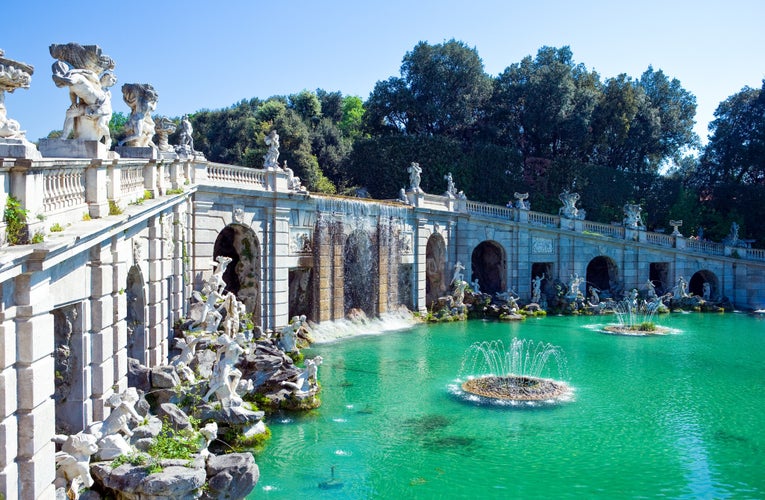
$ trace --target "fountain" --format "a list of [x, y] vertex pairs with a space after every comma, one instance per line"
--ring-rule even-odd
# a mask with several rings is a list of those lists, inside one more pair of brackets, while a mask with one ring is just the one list
[[508, 348], [500, 340], [477, 342], [471, 345], [463, 357], [459, 378], [467, 378], [460, 386], [464, 392], [478, 397], [478, 401], [495, 403], [532, 402], [556, 402], [570, 399], [573, 390], [562, 381], [542, 377], [543, 372], [549, 371], [548, 361], [551, 357], [555, 359], [559, 376], [566, 374], [566, 361], [559, 348], [548, 343], [530, 341], [514, 338]]
[[606, 333], [625, 335], [643, 336], [669, 333], [671, 329], [657, 325], [654, 320], [656, 313], [667, 310], [659, 296], [651, 300], [645, 300], [637, 298], [637, 291], [633, 290], [629, 297], [617, 303], [613, 310], [619, 324], [606, 325], [602, 330]]

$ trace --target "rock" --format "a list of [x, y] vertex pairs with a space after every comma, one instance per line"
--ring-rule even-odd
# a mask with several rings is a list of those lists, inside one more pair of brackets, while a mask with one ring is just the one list
[[157, 366], [151, 369], [151, 384], [153, 388], [160, 388], [169, 389], [180, 385], [180, 380], [173, 366], [167, 365], [160, 365], [162, 366]]
[[163, 472], [149, 474], [145, 466], [134, 466], [127, 463], [113, 469], [110, 463], [97, 463], [91, 465], [91, 473], [96, 481], [105, 487], [119, 493], [118, 498], [128, 500], [188, 500], [200, 498], [201, 490], [207, 480], [207, 474], [204, 468], [197, 468], [163, 464]]
[[133, 435], [131, 438], [131, 443], [134, 444], [139, 440], [149, 438], [154, 438], [158, 436], [162, 429], [162, 422], [157, 416], [150, 416], [146, 424], [140, 425], [132, 429]]
[[176, 431], [184, 429], [193, 429], [192, 425], [189, 421], [189, 417], [179, 407], [172, 403], [161, 403], [157, 412], [157, 417], [165, 421]]
[[207, 481], [208, 487], [203, 498], [208, 499], [243, 499], [253, 490], [259, 479], [259, 469], [251, 453], [232, 453], [219, 456], [210, 456], [207, 462]]
[[191, 369], [195, 371], [201, 378], [207, 379], [211, 378], [213, 366], [216, 360], [216, 355], [214, 351], [206, 349], [202, 350], [198, 347], [194, 357], [189, 365]]
[[121, 434], [112, 434], [104, 437], [100, 440], [98, 442], [99, 451], [94, 455], [94, 459], [99, 460], [112, 460], [124, 454], [128, 454], [132, 452], [132, 448]]
[[133, 387], [145, 393], [151, 390], [150, 371], [148, 367], [141, 365], [137, 359], [132, 358], [128, 358], [128, 386]]

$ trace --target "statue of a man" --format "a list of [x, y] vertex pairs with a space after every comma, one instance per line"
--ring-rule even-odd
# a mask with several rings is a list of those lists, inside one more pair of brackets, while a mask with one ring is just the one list
[[278, 160], [279, 154], [279, 136], [276, 130], [272, 130], [265, 139], [265, 143], [269, 148], [264, 158], [264, 168], [268, 170], [278, 170], [279, 168]]
[[124, 144], [136, 147], [148, 147], [157, 148], [152, 140], [155, 133], [155, 124], [150, 114], [156, 109], [158, 94], [152, 86], [148, 84], [124, 84], [122, 88], [124, 102], [131, 108], [131, 113], [126, 124], [125, 128], [129, 135], [119, 143], [120, 146]]
[[422, 170], [418, 163], [412, 162], [407, 169], [410, 175], [410, 190], [416, 193], [422, 193], [420, 186]]

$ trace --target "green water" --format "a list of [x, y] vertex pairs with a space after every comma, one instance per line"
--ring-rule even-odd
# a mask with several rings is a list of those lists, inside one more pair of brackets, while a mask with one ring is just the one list
[[[659, 324], [680, 330], [675, 335], [631, 337], [602, 334], [592, 328], [598, 318], [551, 317], [510, 324], [479, 322], [417, 327], [407, 331], [355, 338], [313, 348], [305, 354], [324, 356], [318, 375], [323, 387], [321, 408], [306, 415], [278, 415], [268, 422], [274, 436], [265, 450], [256, 457], [262, 477], [250, 498], [658, 498], [765, 498], [765, 320], [739, 314], [675, 314], [660, 316]], [[567, 359], [568, 383], [575, 388], [574, 401], [553, 406], [530, 408], [477, 406], [452, 395], [446, 388], [455, 381], [464, 353], [473, 342], [499, 339], [508, 344], [513, 337], [558, 345]], [[335, 481], [331, 481], [331, 466], [335, 467]]]

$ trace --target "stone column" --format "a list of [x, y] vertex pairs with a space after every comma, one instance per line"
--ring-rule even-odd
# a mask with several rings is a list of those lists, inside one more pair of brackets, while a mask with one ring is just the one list
[[103, 160], [95, 160], [86, 168], [85, 175], [86, 198], [89, 214], [91, 218], [100, 218], [109, 214], [109, 209], [107, 187], [107, 166], [103, 164]]
[[147, 221], [148, 231], [148, 238], [147, 242], [148, 252], [147, 265], [148, 269], [147, 286], [146, 326], [148, 343], [147, 348], [147, 365], [151, 367], [167, 362], [168, 346], [168, 336], [169, 326], [167, 322], [168, 315], [167, 310], [168, 305], [165, 279], [166, 275], [164, 255], [163, 220], [167, 215], [162, 216], [152, 217]]
[[331, 308], [333, 295], [332, 288], [333, 247], [330, 229], [331, 213], [320, 213], [317, 218], [317, 222], [314, 232], [313, 250], [314, 258], [314, 307], [313, 316], [319, 322], [331, 320]]
[[113, 304], [112, 345], [113, 349], [114, 371], [113, 377], [118, 388], [118, 392], [124, 391], [127, 387], [128, 356], [127, 349], [127, 295], [125, 291], [127, 286], [127, 277], [132, 256], [132, 245], [130, 240], [115, 236], [112, 240], [110, 249], [112, 266], [113, 268], [111, 293]]
[[[55, 447], [51, 440], [55, 433], [55, 406], [53, 398], [54, 386], [53, 332], [54, 324], [53, 317], [50, 313], [51, 308], [50, 277], [41, 272], [22, 274], [15, 279], [16, 331], [17, 424], [18, 428], [18, 498], [54, 498], [52, 482], [55, 478]], [[8, 491], [9, 497], [16, 497], [16, 492], [12, 489]]]
[[342, 319], [345, 315], [344, 297], [345, 282], [344, 267], [345, 269], [344, 251], [346, 240], [344, 233], [344, 227], [342, 215], [336, 214], [331, 232], [332, 236], [332, 287], [333, 291], [332, 302], [332, 320]]
[[8, 498], [14, 498], [18, 495], [19, 479], [19, 463], [15, 461], [18, 450], [18, 416], [16, 412], [18, 407], [16, 357], [17, 346], [16, 337], [16, 324], [14, 316], [16, 311], [12, 301], [14, 288], [14, 281], [10, 280], [4, 283], [0, 283], [0, 492]]
[[263, 282], [264, 308], [263, 321], [265, 329], [272, 329], [289, 324], [289, 270], [286, 259], [289, 255], [289, 230], [290, 208], [273, 207], [267, 210], [268, 221], [267, 230], [268, 234], [265, 239], [266, 258], [265, 274]]
[[426, 286], [426, 265], [428, 233], [425, 228], [428, 220], [422, 216], [417, 216], [417, 225], [415, 229], [414, 242], [415, 263], [414, 266], [416, 288], [415, 301], [415, 306], [420, 313], [427, 313]]
[[113, 392], [112, 386], [115, 382], [115, 372], [113, 356], [114, 350], [114, 333], [113, 329], [115, 312], [113, 292], [114, 282], [114, 271], [112, 263], [111, 245], [107, 243], [102, 246], [98, 246], [91, 249], [89, 266], [91, 279], [90, 286], [91, 291], [89, 304], [90, 312], [90, 326], [89, 330], [91, 358], [89, 367], [92, 376], [90, 397], [92, 401], [93, 409], [92, 421], [102, 420], [108, 415], [109, 411], [105, 406], [105, 401]]
[[378, 298], [377, 311], [378, 315], [382, 314], [388, 311], [388, 295], [391, 284], [389, 281], [389, 266], [391, 262], [389, 254], [392, 241], [390, 230], [385, 217], [378, 216], [377, 227], [378, 265]]

